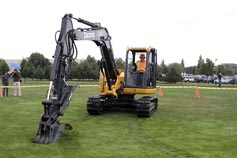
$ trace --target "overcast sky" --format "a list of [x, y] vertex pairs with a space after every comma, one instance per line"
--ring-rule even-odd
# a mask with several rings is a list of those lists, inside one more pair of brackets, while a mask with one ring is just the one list
[[[38, 52], [51, 59], [55, 51], [56, 44], [54, 37], [56, 31], [60, 29], [61, 25], [61, 18], [67, 13], [72, 13], [75, 17], [79, 17], [92, 22], [100, 22], [102, 26], [107, 28], [112, 38], [112, 44], [115, 57], [124, 59], [127, 46], [138, 47], [143, 47], [152, 46], [158, 49], [158, 64], [164, 59], [165, 64], [176, 62], [180, 63], [183, 58], [186, 66], [190, 66], [197, 65], [198, 58], [201, 54], [204, 59], [208, 58], [217, 64], [226, 63], [237, 63], [237, 0], [135, 0], [121, 0], [117, 1], [107, 0], [13, 0], [2, 1], [0, 7], [0, 17], [1, 21], [0, 30], [0, 58], [9, 59], [20, 59], [29, 57], [34, 52]], [[84, 59], [89, 55], [93, 56], [97, 59], [102, 58], [99, 49], [93, 42], [87, 41], [76, 41], [79, 52], [78, 59]]]

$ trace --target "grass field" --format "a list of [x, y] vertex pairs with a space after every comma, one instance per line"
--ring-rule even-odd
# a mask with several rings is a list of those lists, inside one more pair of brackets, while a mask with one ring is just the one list
[[90, 87], [82, 86], [75, 91], [72, 101], [64, 116], [60, 118], [62, 123], [69, 123], [73, 126], [73, 130], [67, 132], [55, 143], [48, 145], [34, 144], [32, 142], [37, 132], [39, 120], [43, 113], [43, 107], [40, 102], [45, 99], [45, 93], [47, 87], [22, 87], [23, 97], [12, 97], [12, 89], [10, 89], [10, 96], [7, 98], [0, 99], [0, 158], [37, 158], [41, 157], [54, 158], [125, 158], [194, 158], [237, 158], [237, 89], [233, 90], [217, 89], [200, 89], [201, 99], [195, 98], [195, 88], [163, 88], [163, 96], [159, 98], [159, 110], [151, 118], [137, 118], [135, 112], [113, 110], [98, 116], [89, 116], [86, 110], [86, 106], [87, 96], [96, 95], [98, 91], [98, 87]]

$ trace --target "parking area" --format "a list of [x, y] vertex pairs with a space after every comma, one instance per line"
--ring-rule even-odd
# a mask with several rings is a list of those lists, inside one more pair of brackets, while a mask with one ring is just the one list
[[[184, 77], [183, 78], [182, 82], [186, 82], [201, 83], [212, 83], [217, 84], [219, 83], [219, 79], [218, 79], [217, 75], [210, 76], [202, 75], [192, 75]], [[235, 76], [223, 76], [221, 79], [221, 83], [224, 84], [237, 84], [237, 75], [233, 75]]]

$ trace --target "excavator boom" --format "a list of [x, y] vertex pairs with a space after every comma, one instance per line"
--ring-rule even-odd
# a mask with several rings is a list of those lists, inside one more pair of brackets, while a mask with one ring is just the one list
[[[67, 82], [68, 77], [70, 72], [70, 66], [72, 62], [77, 56], [77, 49], [74, 40], [89, 40], [94, 42], [100, 48], [102, 57], [101, 64], [101, 68], [104, 72], [106, 77], [109, 82], [108, 83], [110, 90], [112, 86], [112, 81], [116, 81], [118, 73], [115, 64], [112, 47], [110, 42], [111, 38], [106, 28], [101, 27], [99, 23], [94, 23], [78, 18], [78, 19], [73, 17], [72, 14], [66, 14], [62, 19], [61, 28], [58, 40], [55, 42], [57, 43], [55, 52], [53, 65], [51, 70], [49, 87], [46, 96], [46, 100], [42, 101], [44, 108], [44, 113], [41, 118], [39, 125], [38, 131], [34, 140], [35, 143], [48, 144], [53, 142], [57, 140], [65, 130], [73, 128], [68, 124], [59, 124], [59, 116], [63, 116], [67, 107], [69, 106], [73, 92], [77, 86], [69, 86]], [[88, 26], [87, 28], [80, 28], [74, 29], [72, 20], [75, 20], [80, 23], [84, 24]]]

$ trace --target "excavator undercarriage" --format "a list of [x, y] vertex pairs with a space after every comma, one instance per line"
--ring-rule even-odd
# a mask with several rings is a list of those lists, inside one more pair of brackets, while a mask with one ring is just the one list
[[138, 118], [139, 117], [150, 117], [156, 110], [157, 112], [158, 104], [158, 97], [144, 96], [138, 99], [134, 99], [134, 95], [131, 95], [129, 98], [127, 95], [118, 97], [118, 98], [107, 96], [109, 97], [103, 96], [96, 95], [98, 96], [96, 96], [92, 96], [88, 98], [87, 105], [87, 109], [88, 113], [92, 115], [96, 115], [101, 114], [107, 111], [112, 108], [133, 108], [136, 110]]

